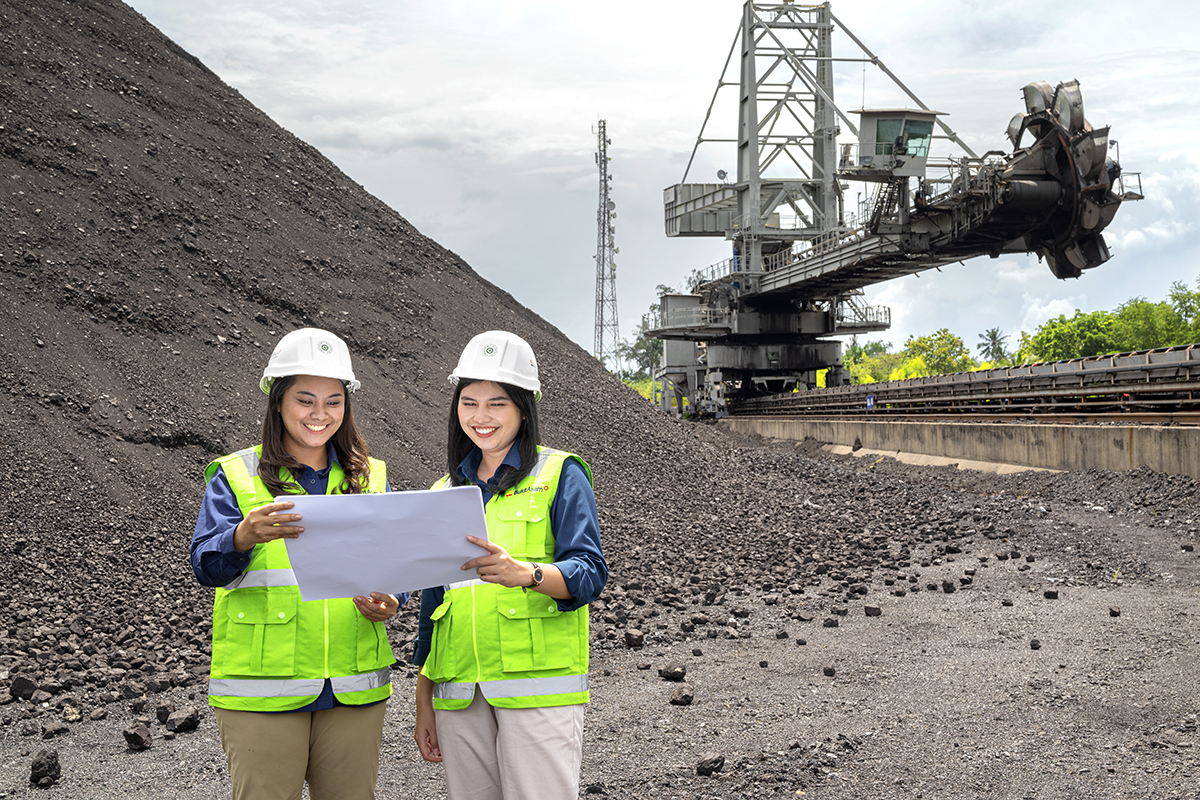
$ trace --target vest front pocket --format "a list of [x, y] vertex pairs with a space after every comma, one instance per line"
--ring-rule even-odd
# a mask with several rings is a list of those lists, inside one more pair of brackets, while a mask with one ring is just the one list
[[357, 631], [357, 668], [359, 672], [373, 671], [387, 665], [391, 664], [394, 658], [384, 624], [370, 621], [355, 610], [355, 614], [358, 618]]
[[560, 612], [554, 599], [537, 592], [506, 589], [497, 594], [497, 607], [502, 668], [504, 672], [520, 672], [559, 669], [571, 666], [575, 647], [573, 619], [571, 615]]
[[298, 626], [296, 622], [299, 600], [298, 591], [282, 591], [276, 588], [256, 587], [231, 591], [226, 599], [227, 621], [224, 669], [231, 675], [288, 676], [295, 674], [295, 655]]
[[504, 547], [515, 558], [538, 561], [545, 560], [553, 551], [553, 537], [549, 530], [545, 502], [537, 502], [537, 495], [530, 493], [528, 502], [510, 500], [506, 496], [504, 504], [497, 503], [492, 512], [497, 523], [489, 526], [489, 538]]
[[432, 613], [430, 618], [434, 624], [432, 636], [431, 650], [425, 664], [425, 672], [429, 679], [438, 683], [447, 681], [455, 677], [450, 663], [453, 652], [451, 618], [450, 611], [452, 603], [448, 592], [446, 598]]

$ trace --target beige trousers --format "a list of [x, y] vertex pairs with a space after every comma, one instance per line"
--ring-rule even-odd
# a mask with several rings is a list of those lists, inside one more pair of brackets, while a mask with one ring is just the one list
[[340, 706], [316, 712], [266, 713], [214, 709], [222, 745], [227, 755], [234, 800], [300, 800], [306, 779], [312, 800], [374, 800], [386, 703], [367, 706]]
[[438, 741], [442, 755], [449, 800], [577, 800], [580, 777], [585, 704], [545, 708], [513, 709], [492, 707], [486, 701], [477, 685], [474, 698], [469, 708], [453, 711], [435, 711]]

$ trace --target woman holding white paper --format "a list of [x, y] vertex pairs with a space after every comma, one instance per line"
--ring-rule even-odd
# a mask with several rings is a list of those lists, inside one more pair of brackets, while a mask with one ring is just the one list
[[295, 504], [274, 498], [291, 494], [367, 493], [388, 491], [385, 464], [368, 456], [366, 444], [354, 421], [350, 395], [358, 388], [345, 342], [328, 331], [308, 328], [290, 332], [276, 346], [259, 384], [268, 397], [260, 444], [213, 461], [205, 470], [207, 485], [191, 548], [193, 570], [201, 584], [216, 587], [209, 696], [227, 757], [235, 798], [299, 798], [307, 780], [311, 798], [374, 798], [386, 700], [391, 695], [390, 666], [394, 660], [384, 623], [408, 597], [377, 592], [355, 598], [302, 602], [283, 541], [303, 534], [301, 515], [287, 512]]
[[588, 604], [599, 596], [609, 573], [602, 553], [590, 468], [575, 454], [540, 447], [537, 401], [542, 397], [535, 356], [526, 341], [505, 331], [488, 331], [470, 340], [450, 378], [456, 387], [449, 417], [447, 475], [433, 487], [475, 485], [483, 492], [488, 541], [467, 537], [486, 552], [462, 565], [465, 581], [422, 591], [420, 625], [413, 662], [422, 666], [417, 685], [415, 737], [423, 759], [444, 764], [449, 800], [534, 800], [578, 797], [584, 708], [588, 700]]

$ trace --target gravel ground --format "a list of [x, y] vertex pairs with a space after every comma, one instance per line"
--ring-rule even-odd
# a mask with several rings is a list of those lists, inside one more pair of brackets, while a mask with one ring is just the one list
[[[470, 335], [490, 327], [514, 330], [532, 343], [542, 366], [544, 442], [581, 453], [593, 467], [611, 581], [592, 612], [594, 702], [588, 714], [583, 786], [598, 797], [1192, 798], [1200, 796], [1196, 758], [1196, 483], [1149, 472], [992, 475], [825, 454], [818, 445], [744, 440], [715, 426], [665, 419], [551, 326], [369, 194], [117, 0], [6, 0], [0, 7], [0, 368], [9, 470], [0, 493], [0, 797], [218, 797], [227, 794], [223, 762], [205, 696], [212, 596], [191, 577], [187, 554], [207, 461], [257, 440], [263, 399], [256, 386], [268, 353], [283, 332], [308, 325], [329, 328], [348, 340], [364, 389], [354, 397], [356, 418], [396, 489], [424, 488], [443, 473], [447, 372]], [[410, 735], [414, 675], [406, 663], [415, 629], [415, 605], [389, 625], [398, 665], [379, 795], [441, 797], [440, 770], [419, 762]], [[30, 786], [42, 750], [56, 753], [62, 774], [45, 790]]]
[[[1147, 493], [1114, 498], [1115, 484], [1139, 490], [1165, 479], [1154, 474], [997, 476], [811, 454], [765, 443], [762, 452], [799, 467], [829, 469], [848, 487], [867, 477], [890, 491], [902, 483], [937, 487], [942, 496], [984, 509], [1008, 496], [1018, 497], [1011, 519], [1027, 531], [1003, 536], [984, 529], [915, 546], [909, 567], [879, 570], [866, 588], [850, 592], [828, 572], [787, 588], [760, 567], [740, 580], [727, 577], [710, 605], [712, 582], [622, 569], [594, 615], [593, 702], [588, 712], [583, 777], [584, 793], [613, 798], [716, 798], [805, 796], [817, 798], [1190, 798], [1200, 793], [1196, 724], [1198, 574], [1193, 517], [1140, 506]], [[103, 705], [107, 718], [74, 724], [66, 734], [42, 742], [42, 725], [59, 715], [16, 701], [3, 709], [8, 724], [0, 729], [0, 791], [7, 797], [39, 796], [28, 784], [31, 759], [44, 747], [59, 751], [64, 777], [48, 792], [90, 797], [221, 797], [227, 792], [222, 755], [210, 714], [203, 707], [199, 729], [169, 738], [153, 712], [165, 701], [177, 707], [204, 702], [202, 685], [155, 694], [140, 714], [129, 709], [143, 698]], [[394, 672], [397, 694], [390, 703], [379, 796], [444, 796], [439, 768], [421, 763], [411, 740], [413, 673], [403, 665]], [[142, 752], [130, 751], [121, 732], [138, 716], [149, 719], [153, 746]], [[625, 626], [607, 626], [605, 615], [626, 608], [645, 638], [641, 647], [628, 647]], [[1096, 481], [1109, 483], [1104, 508], [1076, 491]], [[725, 759], [720, 771], [698, 776], [697, 765], [711, 753]], [[682, 689], [694, 699], [687, 706], [671, 701]]]

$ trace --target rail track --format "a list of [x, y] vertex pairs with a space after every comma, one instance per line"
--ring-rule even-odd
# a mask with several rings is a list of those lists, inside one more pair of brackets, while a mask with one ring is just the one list
[[739, 399], [732, 406], [732, 415], [810, 418], [876, 417], [881, 419], [935, 421], [1029, 421], [1063, 423], [1200, 424], [1200, 344], [969, 372]]

